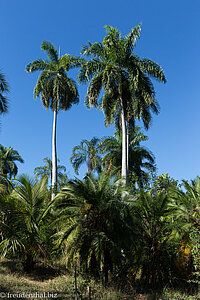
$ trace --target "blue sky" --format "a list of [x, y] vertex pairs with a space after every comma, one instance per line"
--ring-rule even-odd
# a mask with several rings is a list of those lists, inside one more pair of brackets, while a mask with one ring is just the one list
[[[200, 0], [189, 1], [132, 0], [117, 1], [111, 0], [94, 1], [38, 0], [31, 1], [19, 0], [8, 0], [1, 3], [1, 27], [0, 67], [9, 82], [11, 90], [9, 97], [10, 104], [9, 115], [1, 116], [0, 143], [17, 149], [26, 162], [19, 166], [19, 172], [31, 174], [36, 166], [42, 165], [42, 159], [51, 155], [52, 112], [44, 110], [39, 99], [33, 100], [33, 90], [37, 80], [38, 74], [26, 74], [25, 67], [28, 63], [38, 58], [45, 57], [40, 48], [42, 40], [48, 40], [61, 49], [61, 55], [67, 53], [75, 55], [79, 55], [81, 47], [89, 41], [93, 42], [101, 41], [105, 34], [104, 25], [108, 24], [118, 28], [123, 34], [127, 34], [137, 23], [142, 23], [141, 37], [135, 49], [135, 53], [141, 57], [147, 57], [157, 62], [163, 67], [168, 83], [164, 85], [154, 82], [158, 101], [161, 107], [161, 112], [158, 116], [154, 116], [152, 126], [147, 133], [150, 140], [144, 144], [156, 155], [158, 174], [167, 173], [176, 179], [191, 179], [200, 174], [200, 116], [200, 77], [199, 73], [200, 65]], [[72, 177], [74, 173], [69, 161], [74, 146], [79, 144], [82, 139], [90, 139], [94, 136], [100, 137], [114, 134], [114, 128], [105, 128], [103, 114], [93, 109], [88, 111], [84, 105], [86, 86], [79, 86], [80, 103], [68, 111], [59, 113], [57, 138], [58, 156], [67, 169], [68, 174]], [[76, 73], [71, 74], [75, 80]]]

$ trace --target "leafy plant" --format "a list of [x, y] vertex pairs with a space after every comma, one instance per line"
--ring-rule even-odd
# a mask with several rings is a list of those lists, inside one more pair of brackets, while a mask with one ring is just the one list
[[2, 214], [2, 217], [0, 221], [0, 228], [3, 238], [0, 244], [0, 252], [1, 256], [19, 257], [23, 262], [25, 270], [29, 272], [34, 266], [36, 258], [42, 256], [47, 259], [51, 247], [50, 244], [50, 238], [51, 232], [48, 226], [51, 222], [52, 217], [50, 211], [54, 201], [49, 202], [49, 192], [47, 188], [47, 181], [44, 177], [40, 182], [36, 182], [23, 175], [20, 177], [16, 186], [11, 192], [4, 195], [0, 194], [0, 206]]
[[91, 174], [87, 175], [83, 181], [77, 179], [68, 183], [66, 187], [57, 195], [57, 199], [61, 199], [65, 201], [65, 207], [63, 206], [56, 223], [60, 223], [60, 230], [55, 236], [59, 246], [66, 242], [68, 257], [68, 261], [73, 262], [76, 258], [84, 271], [91, 272], [94, 276], [99, 277], [103, 270], [104, 279], [107, 284], [108, 280], [108, 273], [113, 272], [114, 268], [120, 267], [123, 260], [124, 250], [129, 242], [130, 232], [130, 222], [131, 220], [127, 202], [122, 200], [122, 194], [121, 187], [117, 184], [111, 185], [108, 174], [101, 173], [97, 179]]

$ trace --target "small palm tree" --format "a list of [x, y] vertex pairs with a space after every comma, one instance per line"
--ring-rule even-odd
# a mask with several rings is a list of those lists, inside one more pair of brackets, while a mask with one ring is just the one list
[[89, 141], [85, 139], [81, 141], [80, 145], [74, 147], [72, 151], [72, 155], [70, 159], [71, 162], [74, 168], [76, 174], [78, 174], [78, 171], [80, 167], [83, 163], [87, 163], [87, 174], [88, 174], [96, 170], [99, 172], [100, 170], [101, 172], [101, 163], [100, 150], [98, 146], [99, 140], [98, 138], [94, 137]]
[[18, 184], [9, 195], [0, 195], [0, 204], [1, 212], [3, 212], [3, 220], [0, 220], [0, 230], [3, 234], [3, 240], [0, 244], [0, 252], [1, 256], [10, 255], [14, 255], [22, 259], [24, 265], [24, 269], [29, 272], [33, 269], [37, 257], [42, 256], [47, 258], [47, 256], [50, 245], [48, 246], [50, 234], [48, 230], [49, 223], [52, 222], [50, 212], [53, 202], [48, 202], [49, 194], [47, 186], [47, 179], [43, 178], [40, 182], [36, 182], [23, 175], [18, 179]]
[[[129, 178], [132, 178], [138, 183], [139, 187], [142, 187], [148, 179], [148, 172], [155, 171], [155, 159], [151, 151], [144, 147], [140, 146], [140, 143], [148, 139], [148, 137], [144, 135], [140, 128], [141, 127], [134, 127], [129, 134], [130, 139], [128, 153], [129, 151]], [[103, 139], [100, 144], [101, 150], [104, 155], [103, 160], [103, 164], [106, 168], [107, 172], [111, 172], [113, 174], [120, 174], [122, 166], [121, 165], [122, 139], [120, 133], [116, 133], [114, 137], [108, 137]]]
[[26, 66], [26, 71], [30, 73], [37, 71], [41, 71], [41, 72], [34, 90], [34, 98], [41, 96], [41, 100], [43, 105], [46, 109], [51, 108], [54, 113], [53, 127], [52, 144], [52, 198], [54, 198], [56, 189], [57, 181], [57, 162], [56, 139], [56, 135], [57, 113], [61, 110], [66, 110], [70, 109], [73, 104], [77, 104], [79, 101], [79, 97], [77, 88], [74, 80], [68, 77], [67, 73], [69, 70], [79, 66], [81, 61], [76, 57], [65, 54], [64, 56], [60, 57], [58, 52], [55, 48], [52, 43], [44, 41], [42, 43], [41, 49], [44, 50], [47, 55], [48, 59], [46, 60], [40, 59], [36, 60]]
[[18, 168], [15, 162], [16, 161], [23, 163], [24, 161], [17, 151], [15, 150], [11, 147], [8, 148], [3, 146], [4, 145], [0, 145], [0, 171], [2, 176], [7, 178], [8, 174], [9, 176], [10, 180], [12, 176], [16, 177], [18, 170]]
[[119, 185], [111, 185], [108, 174], [101, 173], [96, 180], [92, 174], [87, 175], [83, 181], [77, 179], [71, 182], [57, 195], [58, 199], [65, 200], [65, 205], [57, 219], [58, 224], [61, 221], [60, 230], [57, 235], [57, 241], [60, 245], [66, 241], [69, 255], [69, 260], [73, 260], [76, 254], [79, 258], [80, 263], [84, 270], [89, 271], [94, 275], [98, 277], [103, 269], [104, 278], [106, 283], [108, 280], [108, 271], [113, 272], [114, 266], [119, 266], [124, 259], [123, 254], [123, 250], [125, 246], [125, 241], [129, 240], [130, 232], [129, 222], [130, 224], [128, 205], [125, 201], [122, 201], [122, 192]]
[[[50, 158], [47, 157], [43, 159], [43, 161], [45, 164], [44, 166], [36, 167], [34, 170], [34, 174], [36, 175], [36, 179], [46, 177], [50, 178], [51, 186], [52, 184], [52, 162]], [[66, 172], [66, 170], [65, 166], [61, 165], [57, 165], [57, 171], [58, 183], [62, 180], [63, 172]], [[59, 158], [58, 161], [59, 162], [60, 162]]]

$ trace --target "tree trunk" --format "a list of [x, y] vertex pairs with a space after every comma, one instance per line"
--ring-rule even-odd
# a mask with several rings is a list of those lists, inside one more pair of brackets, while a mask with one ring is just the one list
[[27, 254], [25, 259], [23, 263], [23, 268], [25, 272], [30, 273], [32, 271], [33, 271], [35, 264], [35, 262], [32, 255], [31, 254]]
[[127, 183], [127, 133], [126, 124], [124, 107], [122, 93], [122, 78], [121, 71], [119, 71], [119, 87], [118, 85], [119, 90], [119, 94], [121, 110], [121, 114], [122, 138], [122, 166], [121, 175], [123, 183], [123, 185], [126, 185]]
[[91, 174], [92, 170], [92, 157], [89, 157], [87, 163], [87, 175], [90, 174]]
[[54, 113], [53, 126], [52, 143], [52, 201], [56, 195], [57, 185], [57, 159], [56, 142], [56, 134], [57, 116], [57, 110], [56, 107]]
[[121, 172], [122, 180], [124, 181], [124, 185], [128, 184], [127, 183], [127, 134], [126, 125], [124, 109], [122, 98], [123, 97], [120, 97], [121, 107], [121, 114], [122, 132], [122, 168]]
[[126, 133], [126, 140], [127, 154], [127, 179], [129, 175], [129, 125], [127, 122]]

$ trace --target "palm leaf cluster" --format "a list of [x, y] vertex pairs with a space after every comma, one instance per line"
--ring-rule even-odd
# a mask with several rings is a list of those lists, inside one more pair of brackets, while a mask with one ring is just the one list
[[5, 147], [2, 145], [0, 145], [0, 170], [1, 176], [5, 177], [6, 179], [9, 174], [9, 176], [10, 180], [13, 175], [14, 177], [17, 175], [18, 169], [16, 162], [18, 162], [23, 163], [24, 161], [17, 151], [15, 150], [11, 147]]
[[[121, 199], [122, 191], [120, 191], [120, 187], [116, 185], [112, 186], [108, 175], [102, 172], [97, 180], [90, 174], [82, 181], [77, 179], [69, 183], [60, 194], [58, 198], [65, 199], [65, 207], [58, 219], [63, 220], [63, 214], [66, 218], [66, 227], [62, 227], [58, 235], [61, 243], [68, 240], [67, 247], [69, 260], [73, 260], [78, 253], [81, 264], [85, 271], [88, 271], [99, 278], [102, 268], [106, 283], [108, 280], [108, 271], [113, 271], [113, 268], [119, 266], [123, 258], [122, 251], [125, 245], [124, 240], [121, 240], [121, 236], [128, 238], [131, 232], [129, 225], [131, 217], [128, 208], [128, 204]], [[74, 220], [71, 219], [75, 216]]]
[[72, 151], [72, 155], [70, 159], [71, 162], [74, 168], [76, 174], [79, 174], [78, 171], [82, 164], [86, 162], [87, 166], [87, 174], [91, 173], [92, 171], [96, 171], [100, 172], [101, 170], [101, 159], [99, 145], [99, 139], [95, 137], [94, 137], [89, 141], [85, 139], [81, 141], [80, 145], [74, 147]]
[[48, 244], [48, 237], [50, 234], [47, 225], [51, 222], [50, 209], [53, 203], [48, 201], [49, 197], [49, 192], [47, 188], [47, 180], [45, 179], [38, 183], [22, 175], [18, 180], [18, 183], [15, 188], [5, 194], [1, 194], [0, 200], [1, 214], [0, 229], [2, 237], [2, 240], [0, 244], [0, 249], [1, 255], [7, 255], [21, 258], [23, 262], [25, 271], [30, 271], [33, 267], [35, 263], [35, 259], [38, 255], [47, 258], [51, 245]]
[[[76, 174], [84, 162], [87, 164], [87, 174], [97, 171], [98, 173], [104, 170], [111, 175], [120, 177], [122, 167], [121, 163], [122, 151], [122, 138], [120, 132], [116, 132], [116, 134], [112, 137], [105, 137], [101, 139], [93, 138], [89, 141], [85, 139], [81, 141], [80, 145], [74, 147], [72, 153], [71, 159], [70, 160], [74, 169]], [[131, 185], [136, 182], [141, 188], [148, 180], [148, 174], [155, 171], [155, 160], [154, 156], [150, 150], [140, 145], [141, 142], [145, 141], [149, 138], [144, 135], [139, 126], [135, 126], [130, 132], [129, 137], [130, 140], [128, 152], [129, 152], [129, 176]]]
[[[140, 145], [140, 143], [148, 139], [148, 137], [144, 135], [140, 128], [141, 127], [136, 126], [130, 131], [129, 138], [128, 156], [129, 162], [129, 176], [131, 184], [136, 181], [141, 188], [148, 180], [148, 174], [155, 171], [155, 158], [152, 152], [148, 149]], [[120, 175], [121, 171], [122, 142], [122, 138], [120, 134], [116, 133], [114, 137], [108, 137], [103, 139], [100, 144], [101, 152], [105, 154], [102, 161], [107, 170], [111, 170], [111, 173]]]
[[[44, 166], [40, 166], [35, 168], [34, 171], [35, 176], [36, 174], [36, 179], [47, 177], [49, 180], [50, 178], [50, 182], [52, 182], [52, 162], [50, 158], [46, 157], [43, 160], [43, 161], [45, 164]], [[62, 172], [66, 172], [66, 167], [63, 165], [57, 165], [57, 172], [58, 184], [62, 183], [62, 181], [67, 179], [67, 175]], [[59, 162], [60, 162], [59, 158], [58, 161]]]
[[6, 96], [4, 95], [7, 94], [9, 91], [9, 86], [7, 82], [3, 73], [1, 71], [0, 74], [0, 113], [3, 114], [8, 112], [8, 100]]
[[79, 65], [76, 58], [67, 54], [61, 57], [60, 58], [58, 52], [55, 48], [52, 43], [44, 41], [41, 46], [41, 49], [45, 52], [47, 56], [47, 60], [41, 59], [36, 60], [31, 63], [27, 65], [26, 70], [30, 73], [37, 71], [42, 71], [39, 77], [36, 85], [34, 91], [34, 95], [36, 99], [40, 94], [42, 103], [45, 108], [50, 108], [54, 111], [64, 110], [68, 110], [72, 105], [78, 103], [79, 100], [78, 95], [78, 91], [75, 83], [73, 79], [67, 77], [66, 73], [71, 69], [76, 67]]

